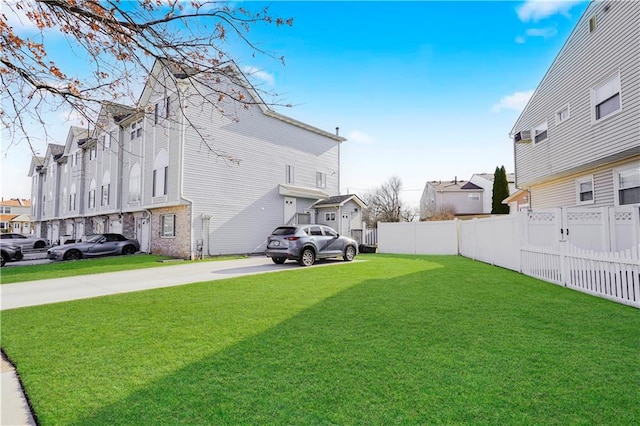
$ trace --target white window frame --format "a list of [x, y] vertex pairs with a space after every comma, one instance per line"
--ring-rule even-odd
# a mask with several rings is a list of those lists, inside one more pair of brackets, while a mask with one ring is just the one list
[[168, 194], [168, 154], [166, 150], [161, 150], [156, 156], [154, 163], [154, 168], [152, 178], [152, 198], [164, 197]]
[[316, 187], [319, 188], [326, 188], [327, 182], [326, 183], [327, 178], [327, 174], [326, 173], [317, 171], [316, 174]]
[[469, 193], [468, 196], [468, 201], [480, 201], [480, 193], [475, 192], [473, 193]]
[[331, 222], [336, 220], [336, 213], [334, 212], [325, 212], [325, 222]]
[[176, 214], [166, 214], [160, 216], [160, 238], [175, 238], [176, 234], [175, 224], [176, 222]]
[[[571, 113], [570, 106], [571, 105], [567, 104], [566, 105], [556, 111], [555, 116], [555, 122], [556, 126], [560, 124], [565, 122], [571, 118]], [[566, 117], [562, 119], [562, 114], [565, 110], [566, 112]]]
[[92, 209], [95, 208], [96, 185], [96, 183], [94, 179], [93, 178], [90, 184], [88, 195], [88, 209]]
[[620, 182], [620, 175], [625, 174], [629, 172], [635, 171], [640, 175], [640, 162], [636, 162], [631, 164], [619, 167], [614, 169], [614, 201], [616, 206], [640, 206], [640, 203], [620, 204], [620, 191], [622, 190], [640, 187], [640, 185], [636, 186], [630, 186], [625, 188], [621, 187]]
[[[621, 87], [620, 72], [618, 69], [617, 71], [609, 75], [590, 89], [590, 102], [591, 118], [592, 124], [596, 124], [615, 116], [623, 110], [623, 103]], [[615, 96], [618, 95], [618, 100], [619, 108], [604, 116], [597, 118], [597, 111], [598, 107]]]
[[[579, 178], [575, 180], [576, 196], [576, 205], [580, 205], [595, 204], [595, 185], [593, 175], [588, 176], [584, 176]], [[591, 192], [591, 200], [582, 200], [581, 194]], [[588, 183], [592, 186], [591, 187], [590, 191], [582, 191], [582, 185]]]
[[[534, 144], [540, 143], [548, 139], [549, 138], [548, 131], [548, 123], [546, 119], [545, 121], [533, 127], [532, 131], [531, 131]], [[543, 133], [545, 134], [544, 138], [538, 140], [538, 135], [542, 135]]]
[[141, 199], [141, 183], [142, 181], [141, 168], [139, 163], [135, 163], [131, 168], [129, 172], [129, 187], [128, 202], [130, 203], [139, 202]]
[[110, 191], [110, 183], [108, 183], [101, 186], [101, 206], [107, 206], [109, 205]]

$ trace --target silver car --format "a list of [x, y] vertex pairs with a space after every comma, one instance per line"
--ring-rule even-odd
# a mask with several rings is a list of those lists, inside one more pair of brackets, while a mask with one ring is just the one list
[[271, 258], [274, 263], [281, 264], [289, 259], [298, 261], [301, 266], [311, 266], [318, 259], [341, 257], [346, 261], [352, 261], [358, 253], [358, 244], [354, 239], [340, 235], [330, 227], [322, 225], [302, 225], [300, 226], [282, 226], [275, 229], [272, 234], [268, 237], [266, 255]]
[[108, 233], [104, 234], [98, 234], [90, 235], [85, 241], [78, 243], [61, 245], [50, 248], [47, 252], [48, 258], [52, 260], [76, 260], [88, 257], [93, 257], [113, 255], [131, 255], [138, 251], [140, 246], [137, 240], [128, 239], [121, 234]]
[[11, 244], [15, 246], [19, 246], [23, 249], [40, 249], [45, 247], [49, 245], [49, 241], [45, 238], [37, 237], [28, 237], [20, 234], [12, 233], [4, 233], [0, 235], [0, 239]]
[[0, 240], [0, 253], [1, 257], [0, 266], [4, 266], [7, 262], [14, 261], [19, 261], [23, 259], [23, 254], [20, 248], [22, 247], [11, 244], [10, 240]]

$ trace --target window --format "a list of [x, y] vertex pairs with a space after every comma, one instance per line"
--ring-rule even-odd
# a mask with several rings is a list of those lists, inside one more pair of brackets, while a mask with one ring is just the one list
[[548, 125], [546, 121], [537, 126], [533, 128], [534, 142], [538, 143], [546, 139], [547, 139], [548, 133]]
[[175, 237], [175, 215], [162, 215], [160, 218], [160, 226], [161, 228], [160, 232], [162, 237]]
[[589, 31], [591, 32], [595, 31], [596, 27], [596, 17], [594, 14], [589, 20]]
[[306, 233], [311, 236], [322, 236], [322, 229], [318, 226], [313, 226], [315, 227], [310, 227], [306, 229]]
[[96, 158], [97, 156], [97, 150], [95, 146], [89, 149], [89, 160], [92, 160]]
[[157, 155], [154, 161], [153, 180], [152, 196], [154, 197], [163, 196], [167, 194], [168, 179], [168, 155], [166, 150], [161, 150]]
[[325, 212], [325, 221], [335, 221], [336, 219], [336, 213], [334, 212]]
[[76, 187], [74, 182], [71, 187], [70, 191], [69, 200], [69, 211], [74, 211], [76, 208]]
[[61, 201], [60, 206], [61, 204], [62, 212], [65, 213], [66, 213], [67, 207], [66, 200], [67, 202], [67, 190], [68, 189], [64, 188], [62, 194]]
[[141, 137], [142, 133], [141, 121], [137, 121], [137, 122], [132, 123], [130, 127], [130, 140], [133, 140], [137, 138]]
[[165, 118], [169, 118], [170, 112], [170, 98], [168, 95], [165, 99]]
[[108, 206], [109, 204], [110, 188], [110, 184], [106, 184], [101, 187], [102, 200], [101, 201], [101, 206]]
[[100, 138], [100, 143], [102, 147], [103, 151], [107, 149], [108, 148], [107, 145], [109, 138], [106, 137], [106, 135], [102, 135]]
[[319, 188], [326, 188], [326, 173], [321, 172], [317, 172], [316, 175], [316, 186]]
[[576, 204], [594, 204], [594, 193], [593, 176], [589, 176], [582, 178], [576, 180]]
[[616, 176], [615, 185], [617, 193], [617, 201], [618, 205], [627, 205], [640, 203], [640, 163], [639, 163], [629, 167], [617, 170], [615, 174]]
[[591, 93], [592, 99], [592, 115], [593, 121], [597, 121], [613, 114], [621, 110], [620, 85], [620, 77], [619, 73], [616, 73], [592, 89]]
[[337, 232], [330, 228], [327, 227], [323, 228], [325, 235], [325, 236], [336, 237], [338, 236]]
[[480, 194], [478, 193], [469, 193], [468, 196], [468, 201], [479, 201], [480, 199]]
[[5, 214], [10, 214], [11, 212], [11, 207], [7, 206], [3, 206], [5, 207], [0, 207], [0, 213]]
[[570, 116], [569, 104], [557, 111], [556, 114], [556, 125], [561, 123], [567, 120]]
[[88, 195], [88, 208], [95, 208], [95, 203], [96, 187], [96, 183], [95, 179], [92, 179], [90, 185]]
[[293, 184], [294, 182], [294, 166], [290, 165], [287, 165], [286, 168], [286, 183], [289, 184]]
[[154, 106], [154, 124], [158, 124], [159, 118], [159, 105], [157, 102]]
[[129, 193], [128, 202], [135, 202], [140, 200], [141, 190], [141, 170], [140, 165], [137, 163], [132, 166], [129, 176]]

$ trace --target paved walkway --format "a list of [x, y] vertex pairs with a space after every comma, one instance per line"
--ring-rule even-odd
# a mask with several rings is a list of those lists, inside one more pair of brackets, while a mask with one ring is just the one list
[[[296, 262], [288, 262], [282, 265], [276, 265], [267, 257], [261, 256], [235, 260], [208, 261], [159, 267], [55, 279], [0, 285], [0, 310], [4, 310], [130, 292], [236, 277], [246, 275], [298, 269], [300, 268]], [[36, 425], [14, 368], [5, 358], [3, 353], [1, 368], [1, 409], [0, 426], [24, 425]], [[328, 265], [333, 261], [328, 261], [315, 266]]]

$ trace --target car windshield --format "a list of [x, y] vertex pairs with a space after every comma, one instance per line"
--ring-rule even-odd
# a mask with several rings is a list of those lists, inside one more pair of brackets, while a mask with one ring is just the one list
[[93, 243], [98, 242], [103, 239], [103, 235], [99, 234], [94, 234], [96, 235], [91, 235], [87, 238], [86, 242], [90, 242]]
[[297, 228], [293, 227], [280, 227], [278, 228], [277, 228], [273, 231], [272, 235], [290, 235], [295, 233]]

